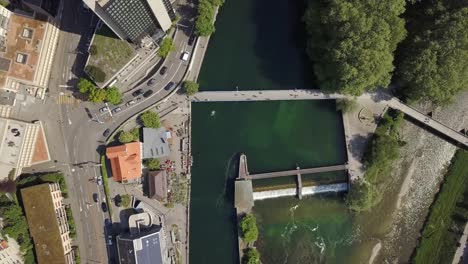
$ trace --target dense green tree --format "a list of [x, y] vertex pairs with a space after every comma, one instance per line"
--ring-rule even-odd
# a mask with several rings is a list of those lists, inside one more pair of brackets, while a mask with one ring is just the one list
[[342, 111], [344, 113], [351, 112], [357, 109], [358, 105], [356, 101], [356, 99], [337, 99], [336, 102], [336, 108], [338, 111]]
[[208, 36], [215, 32], [214, 21], [214, 19], [216, 7], [216, 5], [214, 5], [212, 1], [208, 0], [201, 0], [199, 1], [198, 10], [198, 15], [196, 19], [195, 26], [195, 31], [197, 35], [202, 36]]
[[123, 144], [131, 142], [136, 140], [138, 139], [134, 137], [136, 136], [130, 132], [128, 132], [122, 131], [119, 135], [119, 139], [118, 137], [119, 142]]
[[87, 79], [83, 78], [80, 78], [78, 84], [78, 88], [80, 92], [81, 93], [85, 94], [90, 92], [93, 89], [95, 89], [95, 85]]
[[320, 87], [327, 91], [336, 91], [353, 95], [359, 95], [366, 91], [381, 87], [385, 87], [389, 85], [393, 68], [393, 54], [399, 42], [404, 38], [406, 33], [403, 19], [399, 17], [405, 11], [405, 0], [372, 1], [350, 0], [310, 0], [304, 18], [307, 32], [309, 36], [307, 51], [314, 64], [314, 71]]
[[103, 102], [106, 98], [107, 94], [105, 90], [103, 89], [98, 88], [94, 88], [89, 91], [88, 98], [91, 102], [95, 103], [99, 103]]
[[260, 264], [260, 254], [257, 249], [253, 248], [248, 248], [245, 253], [242, 262], [244, 264]]
[[[403, 51], [397, 69], [397, 74], [398, 80], [403, 87], [406, 94], [411, 100], [427, 99], [432, 101], [437, 104], [442, 104], [450, 102], [453, 97], [462, 90], [468, 90], [468, 7], [455, 10], [448, 10], [433, 21], [428, 21], [414, 30], [419, 30], [414, 34], [410, 35], [408, 40], [404, 44]], [[432, 14], [436, 12], [431, 9], [428, 14]], [[445, 9], [439, 7], [439, 11]]]
[[166, 58], [170, 52], [175, 50], [176, 48], [171, 37], [166, 37], [162, 42], [162, 43], [158, 51], [158, 53], [162, 58]]
[[242, 237], [245, 242], [249, 243], [254, 242], [257, 240], [258, 236], [258, 230], [255, 216], [252, 214], [246, 214], [242, 219], [240, 225], [242, 233]]
[[122, 206], [126, 208], [130, 206], [130, 196], [127, 194], [123, 194], [125, 195], [121, 195], [121, 206]]
[[122, 99], [122, 95], [119, 89], [115, 87], [110, 87], [105, 90], [106, 92], [106, 101], [114, 105], [121, 103]]
[[160, 169], [160, 161], [157, 159], [151, 158], [149, 159], [145, 159], [144, 161], [144, 165], [150, 170], [156, 170]]
[[199, 84], [195, 82], [191, 81], [184, 81], [183, 83], [183, 87], [186, 94], [189, 96], [193, 95], [197, 93], [199, 89]]
[[161, 127], [160, 119], [158, 114], [155, 112], [151, 111], [147, 111], [140, 115], [140, 119], [145, 127], [153, 128], [157, 128]]

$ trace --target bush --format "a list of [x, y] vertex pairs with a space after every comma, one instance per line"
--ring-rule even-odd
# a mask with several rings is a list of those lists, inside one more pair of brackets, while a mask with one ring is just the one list
[[128, 208], [130, 205], [130, 196], [127, 194], [125, 194], [121, 196], [121, 206], [122, 206], [126, 208]]
[[89, 65], [85, 67], [85, 71], [97, 82], [104, 82], [106, 78], [106, 75], [104, 71], [103, 71], [99, 68], [93, 65]]
[[260, 264], [260, 253], [254, 248], [248, 248], [246, 252], [243, 257], [243, 264]]
[[140, 119], [145, 127], [152, 128], [157, 128], [161, 127], [160, 119], [158, 114], [155, 112], [151, 111], [147, 111], [140, 115]]
[[246, 214], [242, 219], [240, 225], [242, 233], [242, 237], [245, 242], [250, 243], [254, 242], [257, 240], [258, 236], [258, 229], [256, 223], [256, 219], [254, 215], [252, 214]]
[[98, 54], [98, 50], [96, 46], [97, 45], [91, 45], [89, 51], [90, 55], [94, 56]]
[[160, 161], [157, 159], [152, 158], [150, 159], [145, 159], [144, 162], [145, 167], [146, 167], [150, 170], [155, 170], [160, 169]]
[[170, 52], [175, 50], [176, 48], [173, 43], [173, 42], [172, 38], [168, 37], [166, 37], [163, 41], [158, 51], [158, 53], [162, 58], [166, 58]]
[[337, 99], [336, 102], [336, 107], [337, 111], [341, 111], [344, 113], [352, 112], [353, 111], [357, 109], [358, 105], [355, 99]]
[[183, 87], [186, 94], [189, 96], [193, 95], [198, 92], [199, 88], [199, 84], [195, 82], [191, 81], [184, 81], [183, 83]]
[[105, 90], [106, 92], [106, 101], [114, 105], [121, 103], [122, 99], [122, 95], [118, 88], [114, 87], [110, 87]]
[[112, 206], [110, 202], [110, 191], [108, 181], [108, 177], [106, 163], [106, 159], [105, 155], [102, 155], [101, 158], [101, 172], [103, 180], [104, 189], [106, 197], [106, 201], [108, 206], [109, 214], [109, 215], [112, 220]]
[[118, 139], [120, 143], [124, 144], [134, 141], [134, 135], [129, 132], [122, 131], [119, 135], [119, 137]]
[[66, 207], [65, 207], [68, 223], [69, 227], [70, 237], [72, 238], [76, 238], [77, 233], [76, 232], [76, 227], [72, 211], [70, 207], [68, 206]]

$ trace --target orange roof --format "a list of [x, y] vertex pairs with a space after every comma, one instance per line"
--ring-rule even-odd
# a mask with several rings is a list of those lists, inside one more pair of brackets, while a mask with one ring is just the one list
[[136, 179], [141, 177], [142, 166], [141, 161], [141, 142], [133, 142], [122, 145], [113, 147], [108, 147], [106, 150], [106, 156], [110, 161], [112, 170], [112, 174], [115, 181], [122, 182], [126, 182], [130, 180]]

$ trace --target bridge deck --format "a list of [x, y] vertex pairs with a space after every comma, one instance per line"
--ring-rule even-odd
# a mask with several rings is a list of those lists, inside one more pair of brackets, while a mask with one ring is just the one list
[[[294, 90], [259, 90], [237, 91], [208, 91], [200, 92], [189, 98], [194, 102], [213, 102], [220, 101], [224, 102], [229, 101], [258, 101], [291, 100], [325, 100], [343, 98], [348, 98], [344, 95], [335, 93], [331, 94], [324, 93], [319, 90], [313, 90], [298, 89]], [[463, 145], [468, 148], [468, 137], [449, 127], [437, 121], [383, 92], [379, 92], [377, 93], [366, 93], [358, 97], [361, 98], [365, 98], [386, 104], [390, 107], [399, 110], [418, 121], [423, 123], [442, 134]]]
[[288, 176], [292, 176], [300, 174], [309, 174], [325, 172], [338, 171], [349, 169], [347, 164], [344, 165], [339, 165], [320, 167], [295, 170], [281, 171], [264, 173], [254, 174], [247, 175], [246, 178], [254, 180], [257, 179], [262, 179], [280, 177]]

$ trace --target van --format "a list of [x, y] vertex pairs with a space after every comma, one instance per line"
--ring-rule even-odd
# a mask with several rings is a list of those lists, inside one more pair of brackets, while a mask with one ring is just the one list
[[183, 61], [187, 61], [189, 57], [189, 52], [185, 51], [185, 53], [184, 51], [181, 58]]

